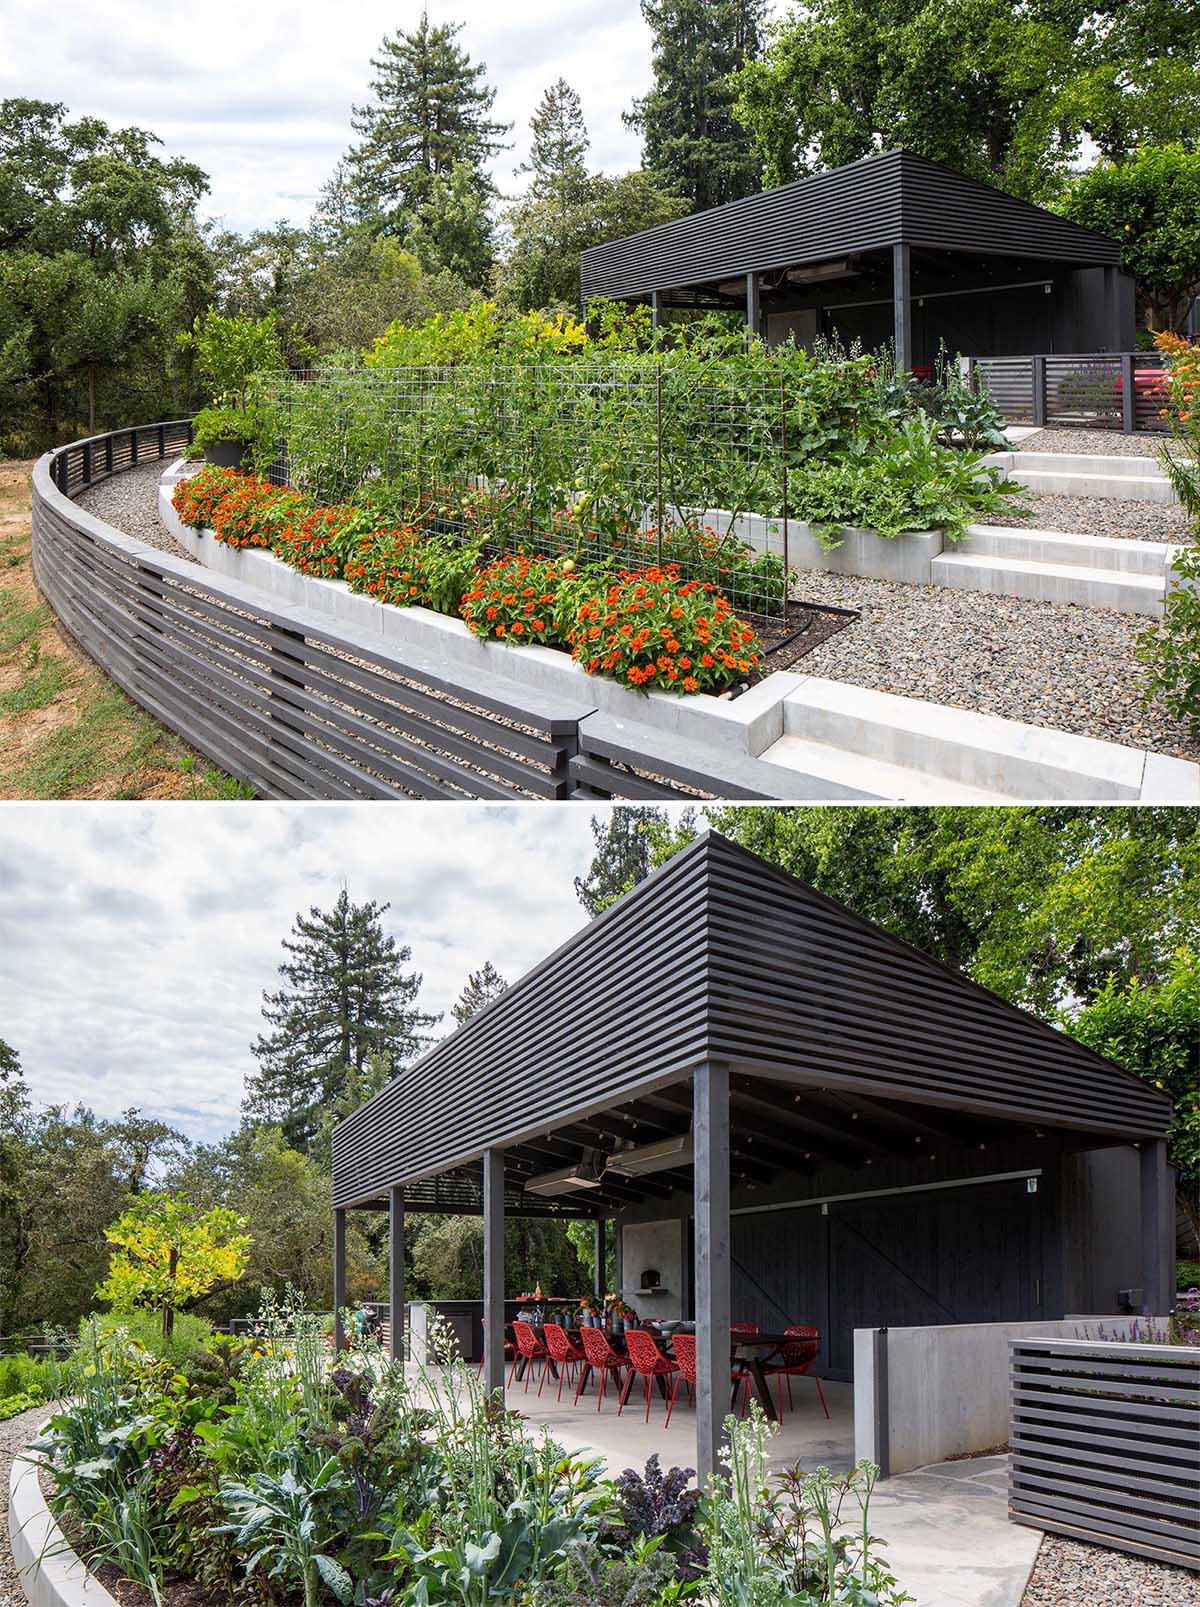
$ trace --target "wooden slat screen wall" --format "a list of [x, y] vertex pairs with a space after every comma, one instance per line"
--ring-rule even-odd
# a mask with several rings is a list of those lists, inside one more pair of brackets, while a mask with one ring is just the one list
[[1015, 1521], [1069, 1537], [1193, 1568], [1200, 1568], [1200, 1350], [1177, 1345], [1017, 1340], [1010, 1341], [1011, 1409], [1010, 1517]]
[[978, 357], [973, 362], [980, 386], [986, 386], [1000, 412], [1012, 424], [1045, 423], [1069, 428], [1076, 425], [1121, 431], [1125, 424], [1123, 393], [1126, 373], [1133, 373], [1134, 431], [1163, 432], [1167, 426], [1160, 414], [1165, 394], [1154, 377], [1165, 366], [1158, 352], [1126, 354], [1108, 352], [1007, 357]]
[[1031, 357], [980, 357], [975, 360], [975, 366], [982, 386], [986, 387], [999, 411], [1012, 423], [1027, 424], [1034, 421], [1034, 384], [1033, 361]]

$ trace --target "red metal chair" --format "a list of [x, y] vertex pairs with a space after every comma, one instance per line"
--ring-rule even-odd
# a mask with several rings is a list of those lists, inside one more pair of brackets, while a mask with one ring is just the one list
[[789, 1405], [794, 1408], [791, 1381], [793, 1377], [809, 1375], [815, 1381], [826, 1420], [829, 1414], [820, 1377], [810, 1371], [820, 1350], [820, 1329], [807, 1325], [789, 1325], [784, 1331], [787, 1341], [776, 1354], [777, 1358], [764, 1363], [764, 1369], [768, 1375], [777, 1377], [779, 1414], [781, 1421], [783, 1416], [782, 1395], [784, 1378], [787, 1380]]
[[628, 1364], [625, 1358], [615, 1351], [604, 1331], [594, 1327], [583, 1327], [580, 1331], [580, 1338], [585, 1357], [585, 1365], [580, 1368], [574, 1403], [577, 1404], [580, 1392], [589, 1370], [597, 1372], [600, 1378], [597, 1403], [599, 1412], [604, 1396], [609, 1373], [620, 1374]]
[[649, 1422], [650, 1401], [652, 1385], [656, 1380], [678, 1374], [680, 1367], [678, 1361], [666, 1357], [660, 1350], [653, 1336], [644, 1330], [628, 1329], [625, 1335], [630, 1369], [621, 1398], [618, 1415], [622, 1413], [636, 1373], [644, 1379], [645, 1411], [645, 1422]]
[[524, 1377], [525, 1391], [527, 1394], [535, 1363], [541, 1360], [542, 1366], [538, 1392], [539, 1397], [544, 1383], [550, 1357], [546, 1344], [539, 1338], [531, 1324], [525, 1321], [514, 1321], [512, 1329], [519, 1354], [518, 1360], [523, 1358], [526, 1362]]
[[672, 1349], [677, 1365], [677, 1372], [667, 1405], [665, 1427], [669, 1426], [681, 1379], [686, 1385], [690, 1396], [694, 1396], [696, 1381], [696, 1337], [694, 1333], [676, 1332], [672, 1337]]
[[543, 1330], [544, 1339], [552, 1362], [556, 1365], [558, 1373], [558, 1384], [557, 1399], [561, 1401], [563, 1381], [570, 1369], [578, 1364], [587, 1362], [584, 1350], [572, 1340], [567, 1330], [558, 1324], [546, 1323]]

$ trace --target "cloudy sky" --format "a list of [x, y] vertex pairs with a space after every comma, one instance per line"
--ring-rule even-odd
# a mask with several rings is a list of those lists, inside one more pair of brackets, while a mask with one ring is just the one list
[[[241, 230], [283, 219], [305, 223], [319, 190], [351, 139], [350, 106], [367, 98], [371, 59], [384, 35], [413, 27], [422, 10], [417, 0], [357, 0], [338, 5], [210, 0], [200, 7], [163, 0], [113, 0], [102, 6], [62, 0], [49, 13], [42, 0], [5, 0], [0, 12], [0, 97], [23, 96], [65, 102], [73, 113], [97, 115], [115, 125], [136, 124], [159, 134], [169, 152], [197, 162], [211, 175], [207, 211]], [[519, 187], [512, 170], [526, 155], [529, 118], [546, 86], [561, 74], [580, 92], [591, 136], [593, 165], [612, 172], [638, 164], [639, 140], [621, 122], [621, 112], [650, 82], [650, 40], [636, 0], [525, 0], [511, 7], [488, 0], [429, 0], [431, 21], [464, 22], [460, 42], [474, 61], [486, 62], [500, 120], [515, 122], [516, 149], [499, 157], [494, 175], [502, 191]]]
[[469, 972], [491, 959], [510, 982], [587, 921], [572, 886], [592, 858], [589, 811], [545, 807], [188, 805], [157, 807], [123, 803], [107, 806], [7, 805], [0, 813], [0, 1036], [18, 1051], [34, 1097], [41, 1103], [83, 1101], [105, 1116], [135, 1104], [197, 1138], [212, 1140], [237, 1125], [244, 1074], [255, 1065], [247, 1047], [261, 1027], [261, 992], [276, 985], [281, 944], [299, 910], [331, 907], [344, 884], [354, 902], [391, 902], [384, 928], [413, 949], [413, 967], [424, 972], [423, 1006], [448, 1012]]

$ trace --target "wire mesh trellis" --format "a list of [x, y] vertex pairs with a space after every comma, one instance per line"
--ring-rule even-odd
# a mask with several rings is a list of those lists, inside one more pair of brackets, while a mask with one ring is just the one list
[[321, 503], [370, 501], [379, 507], [381, 527], [403, 525], [480, 542], [487, 555], [513, 550], [635, 569], [674, 563], [683, 577], [714, 580], [740, 614], [777, 620], [786, 614], [788, 558], [787, 384], [775, 374], [751, 374], [736, 364], [633, 362], [518, 363], [277, 373], [260, 377], [259, 394], [281, 447], [270, 478], [305, 491]]

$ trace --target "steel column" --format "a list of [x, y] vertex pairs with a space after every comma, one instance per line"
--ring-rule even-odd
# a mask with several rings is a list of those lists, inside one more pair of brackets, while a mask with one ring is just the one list
[[898, 243], [893, 246], [893, 293], [895, 353], [897, 369], [910, 372], [912, 365], [911, 247], [906, 243]]
[[504, 1391], [505, 1269], [504, 1264], [505, 1213], [504, 1204], [504, 1151], [492, 1149], [483, 1153], [484, 1303], [484, 1381], [488, 1394]]
[[1174, 1178], [1168, 1162], [1166, 1140], [1145, 1141], [1140, 1150], [1141, 1235], [1143, 1291], [1143, 1302], [1153, 1315], [1165, 1315], [1173, 1305], [1175, 1217]]
[[701, 1489], [719, 1469], [725, 1417], [728, 1413], [731, 1367], [730, 1176], [730, 1136], [729, 1071], [726, 1063], [708, 1063], [696, 1071], [693, 1080], [694, 1119], [695, 1291], [697, 1373], [696, 1396], [697, 1471]]
[[1047, 394], [1046, 369], [1046, 356], [1038, 354], [1031, 357], [1032, 409], [1032, 421], [1035, 426], [1044, 426], [1046, 422]]
[[1122, 387], [1122, 431], [1126, 434], [1133, 434], [1136, 428], [1135, 359], [1133, 353], [1123, 353], [1120, 358]]
[[614, 1280], [616, 1288], [619, 1292], [624, 1286], [623, 1257], [623, 1227], [619, 1218], [614, 1220]]
[[[605, 1293], [606, 1271], [606, 1249], [607, 1221], [602, 1218], [594, 1220], [594, 1291], [597, 1296], [601, 1296]], [[617, 1294], [621, 1293], [618, 1287]]]
[[334, 1351], [338, 1352], [345, 1348], [344, 1312], [347, 1298], [346, 1283], [346, 1213], [344, 1209], [335, 1209], [333, 1213], [333, 1293], [334, 1315]]
[[758, 280], [755, 273], [749, 272], [746, 276], [746, 322], [750, 333], [756, 335], [760, 333], [760, 312]]
[[389, 1247], [390, 1355], [392, 1359], [402, 1361], [405, 1355], [405, 1285], [404, 1262], [405, 1218], [404, 1192], [402, 1187], [393, 1186], [390, 1191], [389, 1232]]
[[656, 330], [661, 327], [662, 316], [661, 294], [657, 289], [651, 292], [651, 316], [652, 328]]

